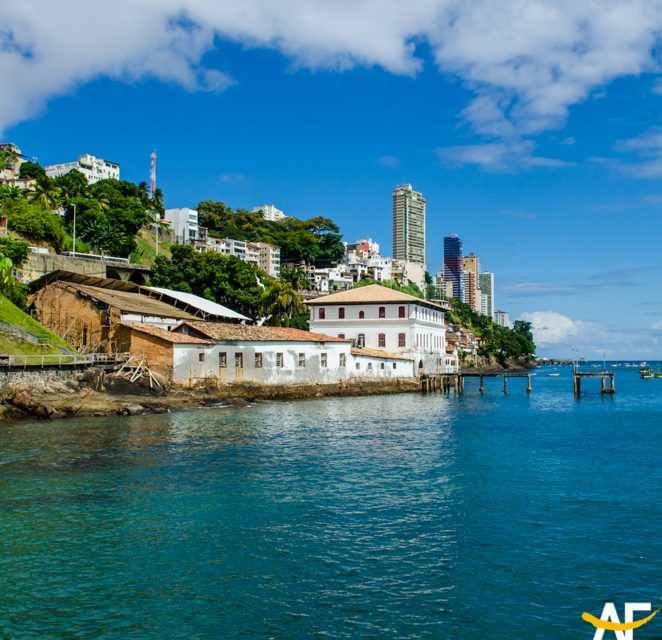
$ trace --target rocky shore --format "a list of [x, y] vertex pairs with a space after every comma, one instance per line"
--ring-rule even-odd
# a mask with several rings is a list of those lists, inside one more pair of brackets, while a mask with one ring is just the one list
[[247, 383], [224, 384], [216, 386], [202, 386], [191, 388], [173, 388], [158, 391], [134, 384], [130, 385], [117, 380], [106, 383], [83, 375], [66, 382], [36, 383], [25, 383], [7, 387], [2, 392], [0, 407], [0, 420], [5, 422], [29, 418], [54, 419], [81, 417], [118, 415], [123, 416], [170, 412], [175, 410], [226, 404], [238, 406], [245, 406], [252, 402], [267, 400], [290, 400], [331, 396], [353, 396], [420, 391], [420, 382], [413, 380], [353, 380], [335, 384], [309, 384], [264, 386]]

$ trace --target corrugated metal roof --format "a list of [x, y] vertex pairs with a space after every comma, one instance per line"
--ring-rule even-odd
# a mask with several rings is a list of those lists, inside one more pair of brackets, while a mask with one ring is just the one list
[[114, 307], [123, 312], [133, 313], [148, 316], [154, 316], [178, 319], [194, 319], [193, 315], [158, 300], [149, 298], [137, 293], [108, 289], [69, 282], [60, 281], [55, 285], [61, 288], [80, 293], [82, 295]]
[[147, 288], [158, 293], [164, 294], [181, 301], [189, 305], [196, 307], [206, 314], [240, 320], [244, 320], [251, 321], [249, 318], [229, 308], [191, 293], [187, 293], [168, 289], [151, 286]]

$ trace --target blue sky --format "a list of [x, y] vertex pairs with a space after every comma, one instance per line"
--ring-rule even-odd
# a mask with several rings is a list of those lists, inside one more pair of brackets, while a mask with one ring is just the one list
[[301, 3], [247, 0], [240, 6], [226, 1], [119, 0], [110, 7], [91, 9], [80, 0], [65, 0], [63, 13], [30, 1], [0, 9], [0, 73], [5, 89], [0, 96], [1, 135], [44, 164], [71, 160], [85, 152], [119, 162], [124, 179], [148, 180], [150, 151], [158, 149], [158, 181], [169, 207], [194, 206], [202, 199], [217, 199], [237, 208], [272, 203], [298, 218], [324, 214], [338, 222], [347, 240], [370, 236], [391, 252], [391, 191], [395, 185], [411, 182], [428, 200], [428, 270], [434, 274], [441, 265], [443, 236], [454, 231], [463, 238], [465, 251], [479, 254], [484, 269], [496, 272], [497, 306], [534, 322], [540, 355], [570, 356], [574, 347], [587, 357], [662, 358], [662, 124], [660, 120], [662, 101], [657, 34], [662, 26], [662, 3], [578, 3], [415, 0], [409, 3], [369, 0]]

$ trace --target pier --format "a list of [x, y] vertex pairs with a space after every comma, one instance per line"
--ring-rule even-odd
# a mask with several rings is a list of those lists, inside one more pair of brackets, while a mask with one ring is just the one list
[[446, 392], [452, 390], [460, 394], [464, 392], [464, 384], [465, 378], [479, 378], [480, 382], [479, 390], [481, 394], [484, 393], [484, 378], [495, 378], [499, 377], [503, 378], [503, 390], [504, 394], [508, 394], [509, 388], [509, 378], [527, 378], [526, 391], [529, 395], [532, 391], [532, 374], [524, 372], [466, 372], [464, 373], [440, 374], [426, 374], [421, 377], [421, 390], [426, 393], [438, 390]]
[[[532, 394], [532, 372], [519, 372], [469, 372], [434, 374], [425, 374], [420, 377], [421, 383], [421, 391], [425, 393], [436, 391], [448, 392], [452, 390], [459, 394], [463, 394], [465, 378], [479, 378], [479, 390], [481, 394], [485, 391], [484, 379], [502, 377], [503, 381], [503, 394], [509, 394], [509, 379], [514, 378], [527, 378], [526, 393]], [[615, 394], [615, 372], [608, 370], [582, 370], [576, 367], [573, 371], [573, 388], [575, 397], [579, 398], [581, 394], [581, 381], [585, 378], [601, 378], [601, 393], [606, 394]]]
[[601, 378], [601, 392], [604, 394], [615, 394], [615, 376], [614, 372], [607, 370], [602, 370], [598, 371], [594, 370], [582, 370], [576, 367], [573, 371], [573, 384], [574, 394], [576, 398], [579, 398], [581, 394], [581, 381], [585, 378]]

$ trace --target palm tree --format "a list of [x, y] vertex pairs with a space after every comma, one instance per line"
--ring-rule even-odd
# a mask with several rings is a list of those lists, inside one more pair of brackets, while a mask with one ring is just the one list
[[37, 181], [33, 189], [30, 193], [30, 200], [35, 201], [45, 209], [50, 210], [56, 209], [58, 206], [60, 190], [51, 179], [43, 180]]
[[283, 269], [280, 274], [280, 281], [287, 282], [297, 291], [301, 291], [308, 288], [308, 280], [305, 271], [297, 267]]
[[23, 198], [24, 194], [23, 190], [18, 187], [1, 184], [0, 187], [0, 200], [17, 200]]
[[273, 281], [263, 292], [261, 296], [260, 305], [261, 313], [269, 317], [268, 324], [272, 326], [281, 326], [288, 327], [293, 314], [304, 309], [303, 298], [300, 292], [295, 289], [289, 282], [279, 281]]

